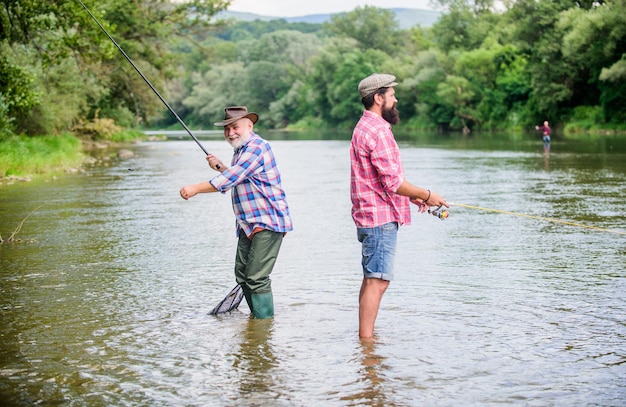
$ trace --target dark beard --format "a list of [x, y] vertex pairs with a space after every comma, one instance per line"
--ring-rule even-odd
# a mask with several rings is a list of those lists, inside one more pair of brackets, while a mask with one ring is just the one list
[[389, 109], [383, 109], [382, 112], [382, 116], [384, 120], [385, 120], [392, 125], [396, 125], [399, 121], [400, 120], [399, 115], [399, 111], [398, 111], [395, 106], [393, 107]]

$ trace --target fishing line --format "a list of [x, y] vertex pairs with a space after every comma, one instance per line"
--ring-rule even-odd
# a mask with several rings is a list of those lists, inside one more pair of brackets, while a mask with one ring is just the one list
[[121, 47], [113, 38], [86, 6], [81, 0], [77, 0], [101, 29], [113, 43], [121, 53], [137, 72], [145, 82], [158, 97], [197, 144], [207, 156], [209, 154], [207, 151], [199, 141], [192, 133], [188, 127], [152, 84], [130, 58]]
[[[501, 210], [482, 207], [458, 203], [447, 202], [449, 205], [462, 207], [505, 214], [516, 216], [529, 218], [546, 221], [564, 224], [572, 226], [581, 227], [606, 232], [626, 235], [626, 232], [592, 226], [578, 223], [571, 222], [553, 218], [543, 217], [508, 211]], [[443, 210], [440, 207], [433, 210], [429, 210], [429, 212], [443, 220], [449, 216], [447, 211]]]

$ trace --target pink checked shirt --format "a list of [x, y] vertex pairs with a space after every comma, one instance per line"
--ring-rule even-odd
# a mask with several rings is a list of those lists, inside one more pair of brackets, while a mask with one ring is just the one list
[[405, 178], [399, 148], [392, 133], [390, 124], [381, 117], [376, 114], [366, 110], [356, 126], [353, 133], [350, 152], [351, 162], [351, 186], [352, 216], [357, 228], [377, 227], [390, 222], [397, 222], [401, 225], [410, 223], [410, 199], [395, 193]]

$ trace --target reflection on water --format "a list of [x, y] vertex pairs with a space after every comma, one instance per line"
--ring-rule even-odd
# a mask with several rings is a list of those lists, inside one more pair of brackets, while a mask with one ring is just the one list
[[360, 359], [361, 367], [358, 371], [359, 377], [357, 375], [358, 390], [357, 394], [342, 397], [340, 400], [349, 401], [348, 405], [364, 405], [381, 407], [384, 406], [395, 406], [396, 404], [386, 398], [385, 373], [386, 367], [384, 363], [385, 358], [376, 353], [376, 342], [373, 340], [365, 340], [361, 342], [361, 352]]
[[[626, 395], [626, 304], [625, 235], [455, 206], [444, 222], [431, 215], [414, 213], [413, 224], [400, 229], [395, 279], [384, 296], [377, 322], [375, 343], [358, 341], [358, 292], [360, 285], [360, 249], [350, 215], [348, 138], [325, 135], [314, 140], [282, 134], [273, 141], [296, 229], [287, 235], [272, 277], [276, 311], [274, 320], [251, 320], [245, 302], [238, 311], [218, 318], [206, 315], [234, 286], [233, 264], [236, 241], [229, 195], [214, 194], [185, 202], [177, 194], [181, 185], [207, 179], [212, 175], [194, 141], [152, 142], [134, 146], [136, 157], [47, 182], [41, 181], [0, 187], [0, 232], [4, 238], [36, 207], [19, 234], [31, 243], [0, 246], [0, 405], [176, 406], [181, 405], [343, 406], [486, 405], [622, 405]], [[435, 189], [452, 202], [563, 220], [626, 232], [626, 212], [623, 200], [626, 183], [626, 142], [617, 138], [552, 139], [549, 155], [535, 137], [400, 135], [402, 154], [408, 180]], [[221, 140], [202, 141], [209, 151], [227, 160], [232, 151]]]
[[249, 319], [242, 334], [239, 350], [235, 353], [233, 367], [238, 372], [240, 391], [236, 399], [232, 399], [233, 403], [245, 400], [245, 404], [252, 404], [261, 402], [265, 400], [278, 398], [281, 389], [277, 389], [274, 380], [278, 364], [272, 349], [272, 319]]

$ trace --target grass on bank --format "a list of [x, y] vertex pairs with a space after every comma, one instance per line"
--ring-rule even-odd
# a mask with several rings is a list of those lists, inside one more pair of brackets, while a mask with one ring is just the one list
[[22, 176], [52, 173], [76, 168], [81, 165], [86, 157], [84, 153], [85, 148], [95, 143], [114, 144], [132, 142], [143, 138], [143, 133], [135, 130], [128, 130], [116, 125], [114, 120], [106, 118], [96, 118], [76, 124], [73, 129], [74, 134], [67, 133], [59, 135], [51, 135], [32, 137], [21, 135], [6, 135], [0, 136], [0, 178], [12, 176]]
[[0, 138], [0, 177], [19, 176], [48, 173], [65, 170], [79, 166], [84, 158], [81, 141], [70, 133], [56, 136], [27, 137], [23, 136], [12, 136]]

